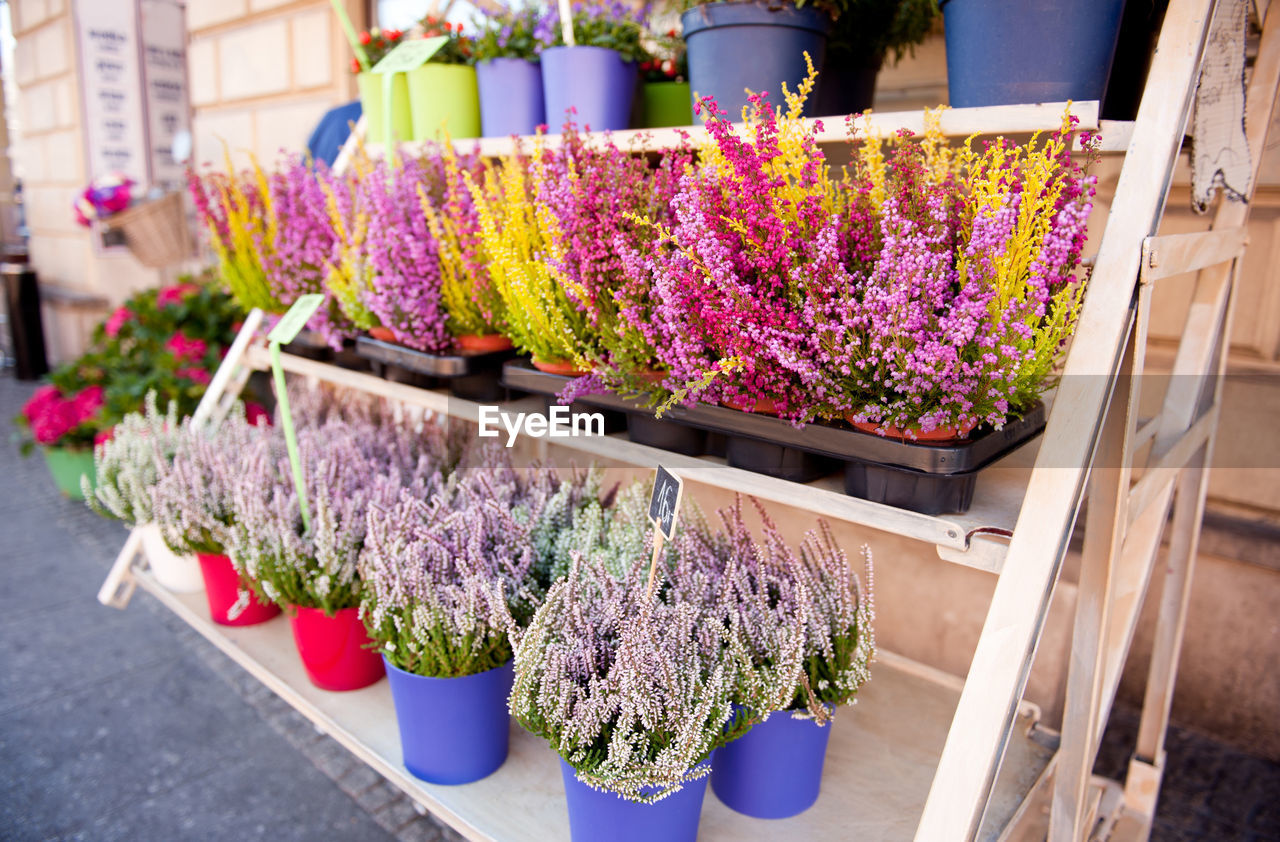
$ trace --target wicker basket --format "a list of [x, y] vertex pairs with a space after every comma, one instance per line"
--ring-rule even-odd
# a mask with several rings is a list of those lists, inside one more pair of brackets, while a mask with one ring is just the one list
[[138, 261], [149, 268], [160, 268], [181, 262], [190, 256], [192, 245], [181, 192], [173, 192], [161, 198], [138, 205], [109, 217], [106, 221], [107, 227], [122, 231], [129, 250]]

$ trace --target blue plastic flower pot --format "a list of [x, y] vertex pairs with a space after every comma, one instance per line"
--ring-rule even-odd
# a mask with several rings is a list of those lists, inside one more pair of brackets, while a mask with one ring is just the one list
[[542, 74], [538, 64], [528, 60], [516, 58], [497, 58], [476, 64], [481, 112], [482, 134], [487, 137], [504, 137], [512, 135], [530, 135], [535, 133], [537, 126], [546, 122]]
[[[827, 36], [831, 23], [830, 17], [810, 4], [799, 8], [790, 3], [748, 2], [702, 3], [684, 12], [681, 19], [686, 42], [690, 82], [694, 96], [712, 96], [731, 119], [738, 120], [749, 100], [745, 89], [767, 93], [773, 106], [783, 105], [781, 82], [794, 92], [807, 75], [804, 53], [808, 53], [815, 69], [823, 66]], [[805, 114], [811, 115], [815, 112], [816, 91], [806, 101]]]
[[[623, 61], [620, 54], [611, 49], [588, 46], [560, 46], [548, 48], [541, 54], [542, 78], [547, 120], [551, 133], [557, 133], [568, 118], [580, 128], [596, 131], [628, 129], [637, 80], [636, 64]], [[576, 114], [567, 114], [573, 108]]]
[[577, 780], [574, 769], [561, 758], [561, 768], [569, 814], [571, 842], [696, 842], [700, 815], [708, 780], [707, 775], [685, 785], [677, 792], [652, 804], [642, 804], [629, 801], [613, 793], [596, 790]]
[[1057, 0], [943, 0], [950, 106], [969, 107], [1009, 104], [1102, 99], [1113, 61], [1125, 0], [1079, 0], [1070, 4]]
[[416, 777], [431, 783], [452, 785], [470, 783], [490, 775], [502, 765], [508, 754], [509, 718], [507, 703], [513, 680], [513, 663], [478, 674], [455, 678], [437, 678], [418, 676], [395, 667], [383, 656], [395, 706], [405, 768]]
[[710, 784], [718, 799], [733, 810], [753, 817], [770, 819], [785, 818], [802, 813], [815, 803], [819, 795], [823, 768], [832, 725], [818, 726], [812, 719], [795, 719], [786, 710], [773, 713], [765, 722], [754, 725], [746, 734], [718, 749]]

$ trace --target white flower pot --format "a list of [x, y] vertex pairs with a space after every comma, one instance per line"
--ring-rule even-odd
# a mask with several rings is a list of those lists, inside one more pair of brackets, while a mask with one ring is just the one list
[[198, 563], [194, 557], [178, 555], [171, 550], [164, 541], [158, 526], [154, 523], [136, 526], [140, 532], [143, 548], [155, 578], [168, 590], [179, 593], [191, 593], [203, 590], [204, 584]]

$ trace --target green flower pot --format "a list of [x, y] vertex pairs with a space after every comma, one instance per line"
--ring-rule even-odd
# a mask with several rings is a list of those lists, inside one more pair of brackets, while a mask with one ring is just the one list
[[84, 496], [81, 490], [81, 475], [89, 476], [91, 488], [94, 484], [96, 475], [93, 450], [55, 447], [44, 447], [42, 449], [47, 466], [56, 486], [63, 495], [73, 500], [84, 501]]
[[[384, 81], [382, 75], [365, 72], [357, 75], [363, 113], [366, 118], [366, 141], [373, 143], [386, 143], [386, 113], [384, 105]], [[391, 109], [392, 133], [398, 141], [411, 139], [413, 135], [408, 82], [404, 73], [393, 75], [392, 86]]]
[[687, 82], [647, 82], [642, 86], [643, 108], [643, 128], [657, 128], [679, 126], [688, 126], [693, 124], [692, 104], [690, 86]]
[[481, 135], [481, 124], [477, 78], [475, 68], [471, 66], [429, 63], [407, 73], [414, 140], [443, 140], [446, 132], [452, 140], [476, 138]]

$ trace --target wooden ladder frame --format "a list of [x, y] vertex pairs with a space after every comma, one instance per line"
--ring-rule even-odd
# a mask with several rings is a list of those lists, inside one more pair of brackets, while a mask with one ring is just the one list
[[[1208, 232], [1157, 236], [1217, 3], [1213, 0], [1173, 0], [1166, 16], [1076, 333], [1034, 473], [915, 838], [918, 842], [973, 838], [979, 827], [1025, 685], [1086, 484], [1089, 498], [1060, 749], [1052, 786], [1049, 842], [1075, 842], [1092, 838], [1145, 840], [1149, 835], [1164, 763], [1164, 745], [1196, 554], [1230, 337], [1233, 296], [1245, 247], [1249, 205], [1223, 200]], [[1112, 815], [1099, 815], [1091, 771], [1158, 554], [1171, 505], [1173, 511], [1156, 634], [1138, 741], [1118, 807]], [[1161, 279], [1197, 271], [1195, 291], [1160, 415], [1138, 428], [1137, 412], [1154, 284]], [[1255, 180], [1280, 77], [1280, 21], [1260, 1], [1255, 8], [1264, 33], [1246, 99], [1247, 132]]]

